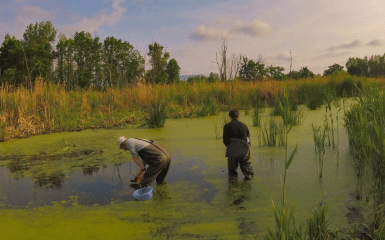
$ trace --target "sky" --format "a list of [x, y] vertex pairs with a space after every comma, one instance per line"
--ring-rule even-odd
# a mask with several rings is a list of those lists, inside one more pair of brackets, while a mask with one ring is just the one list
[[[0, 45], [7, 33], [21, 40], [28, 25], [43, 21], [51, 21], [57, 30], [57, 36], [62, 33], [71, 38], [74, 33], [84, 31], [100, 37], [101, 41], [110, 36], [129, 42], [145, 56], [148, 50], [148, 45], [154, 42], [161, 44], [171, 57], [176, 59], [181, 69], [181, 75], [191, 75], [217, 73], [216, 54], [220, 52], [223, 36], [227, 39], [227, 58], [241, 54], [249, 59], [256, 61], [261, 60], [265, 65], [281, 66], [288, 72], [290, 68], [289, 59], [291, 55], [293, 71], [305, 67], [321, 75], [330, 66], [336, 63], [344, 66], [349, 57], [361, 57], [385, 54], [385, 0], [206, 0], [39, 0], [0, 0]], [[146, 55], [146, 62], [150, 59]]]

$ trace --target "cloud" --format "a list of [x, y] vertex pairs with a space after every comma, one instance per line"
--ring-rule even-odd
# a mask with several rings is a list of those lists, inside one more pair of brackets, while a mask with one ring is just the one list
[[205, 41], [208, 40], [217, 40], [222, 38], [222, 36], [224, 37], [228, 37], [229, 35], [229, 31], [224, 29], [220, 29], [213, 27], [208, 27], [201, 25], [196, 27], [195, 27], [189, 35], [189, 38], [193, 40]]
[[106, 11], [102, 11], [94, 17], [92, 18], [87, 18], [85, 17], [78, 23], [70, 25], [64, 27], [65, 31], [69, 31], [72, 35], [75, 31], [83, 31], [92, 33], [96, 33], [100, 26], [107, 25], [112, 26], [116, 24], [121, 21], [126, 11], [126, 9], [119, 5], [125, 1], [123, 0], [113, 0], [112, 6], [114, 10], [113, 11], [113, 12], [109, 14], [108, 15]]
[[354, 48], [359, 47], [363, 45], [362, 42], [363, 41], [358, 40], [354, 40], [354, 41], [348, 44], [343, 44], [336, 46], [335, 46], [328, 48], [328, 50], [345, 49]]
[[258, 20], [254, 20], [251, 22], [249, 22], [241, 20], [236, 23], [230, 30], [231, 33], [242, 33], [246, 35], [249, 35], [253, 37], [257, 37], [269, 34], [271, 31], [272, 27], [268, 24], [264, 22]]
[[330, 58], [338, 57], [348, 55], [352, 53], [351, 51], [343, 51], [345, 52], [337, 53], [332, 52], [325, 54], [321, 55], [313, 58], [312, 60], [317, 60], [321, 59]]
[[375, 39], [366, 44], [368, 46], [381, 46], [385, 43], [381, 40], [379, 39]]
[[193, 40], [203, 41], [214, 40], [218, 40], [224, 37], [232, 38], [239, 34], [246, 35], [253, 37], [260, 37], [269, 34], [271, 31], [272, 27], [268, 24], [262, 21], [254, 19], [255, 20], [249, 21], [245, 20], [238, 17], [232, 16], [221, 16], [194, 28], [189, 35], [189, 38]]
[[[23, 39], [23, 34], [28, 26], [31, 24], [34, 24], [38, 22], [44, 21], [48, 19], [55, 19], [55, 15], [47, 11], [46, 11], [39, 7], [33, 6], [24, 6], [18, 8], [18, 14], [15, 18], [10, 21], [0, 23], [0, 35], [2, 39], [0, 39], [0, 44], [2, 41], [4, 36], [8, 33], [11, 37], [14, 36], [18, 39]], [[5, 11], [11, 11], [11, 8], [6, 8]]]

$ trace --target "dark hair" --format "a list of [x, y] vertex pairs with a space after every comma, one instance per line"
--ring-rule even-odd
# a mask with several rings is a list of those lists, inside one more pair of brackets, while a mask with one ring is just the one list
[[229, 113], [229, 117], [233, 119], [236, 118], [240, 117], [239, 116], [239, 111], [235, 109], [231, 110]]

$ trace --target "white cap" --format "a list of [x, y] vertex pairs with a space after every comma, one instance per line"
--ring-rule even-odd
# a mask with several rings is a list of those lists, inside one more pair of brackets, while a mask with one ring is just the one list
[[126, 140], [127, 140], [127, 138], [123, 136], [122, 136], [120, 137], [119, 137], [117, 141], [118, 147], [118, 149], [120, 149], [120, 145]]

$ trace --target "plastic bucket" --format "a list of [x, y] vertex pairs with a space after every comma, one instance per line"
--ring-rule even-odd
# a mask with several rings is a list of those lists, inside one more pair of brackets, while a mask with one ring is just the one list
[[135, 191], [134, 191], [133, 195], [137, 200], [142, 201], [148, 200], [152, 198], [153, 193], [153, 189], [150, 187], [143, 187], [145, 188], [141, 188]]

